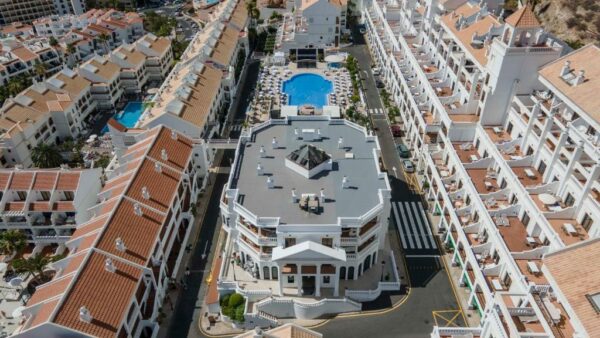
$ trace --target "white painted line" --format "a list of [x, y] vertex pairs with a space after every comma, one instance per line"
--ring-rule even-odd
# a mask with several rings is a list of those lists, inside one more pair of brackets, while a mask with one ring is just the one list
[[[424, 245], [426, 249], [430, 249], [429, 244], [426, 237], [426, 231], [423, 227], [422, 221], [415, 202], [411, 202], [412, 209], [415, 215], [415, 217], [418, 223], [418, 234], [419, 238], [423, 240]], [[424, 225], [427, 226], [427, 224]]]
[[426, 229], [433, 247], [434, 249], [438, 247], [437, 246], [435, 240], [435, 239], [431, 230], [431, 226], [428, 221], [428, 219], [424, 211], [424, 210], [423, 206], [421, 202], [418, 202], [419, 210], [423, 219], [427, 226], [426, 225]]
[[411, 227], [412, 231], [411, 236], [414, 240], [417, 245], [417, 248], [420, 249], [422, 248], [421, 242], [417, 232], [416, 225], [412, 216], [409, 205], [407, 202], [403, 202], [404, 205], [400, 204], [399, 206], [402, 211], [401, 213], [405, 212], [404, 211], [404, 206], [405, 206], [406, 206], [407, 216], [410, 221], [406, 223]]
[[407, 245], [404, 233], [405, 232], [401, 229], [401, 225], [398, 213], [398, 211], [394, 202], [392, 202], [392, 207], [395, 219], [395, 222], [398, 230], [400, 234], [400, 237], [402, 242], [402, 246], [407, 249]]
[[438, 258], [441, 256], [439, 255], [405, 255], [405, 258]]
[[408, 248], [412, 249], [415, 245], [414, 244], [413, 238], [410, 234], [410, 229], [407, 221], [406, 216], [402, 207], [402, 204], [398, 202], [395, 202], [399, 209], [402, 217], [403, 222], [400, 223], [405, 234], [410, 244]]

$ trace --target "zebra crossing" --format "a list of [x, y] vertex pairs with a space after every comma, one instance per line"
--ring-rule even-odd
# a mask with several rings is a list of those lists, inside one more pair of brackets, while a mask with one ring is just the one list
[[371, 109], [368, 109], [368, 113], [371, 115], [384, 115], [385, 113], [385, 112], [384, 108], [375, 108]]
[[392, 210], [396, 225], [399, 232], [402, 245], [404, 249], [412, 249], [425, 250], [438, 249], [423, 207], [421, 202], [416, 202], [392, 202]]
[[241, 131], [243, 129], [243, 125], [241, 124], [233, 124], [235, 125], [231, 125], [230, 130], [231, 131]]

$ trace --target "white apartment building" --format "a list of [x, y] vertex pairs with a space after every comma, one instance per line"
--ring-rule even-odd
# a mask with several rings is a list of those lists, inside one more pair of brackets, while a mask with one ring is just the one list
[[0, 201], [0, 231], [4, 230], [17, 229], [23, 231], [28, 237], [28, 242], [36, 246], [33, 252], [50, 244], [64, 244], [74, 232], [77, 226], [86, 222], [92, 217], [87, 210], [96, 204], [96, 194], [101, 190], [101, 168], [87, 170], [55, 169], [8, 169], [0, 170], [0, 182], [2, 194]]
[[294, 12], [285, 14], [283, 23], [279, 29], [276, 42], [276, 47], [286, 52], [299, 49], [325, 49], [338, 47], [340, 42], [341, 36], [346, 27], [347, 0], [296, 0], [294, 3]]
[[221, 211], [223, 218], [223, 228], [228, 234], [228, 247], [232, 248], [233, 256], [239, 258], [241, 266], [248, 266], [260, 280], [277, 280], [280, 288], [271, 290], [274, 295], [284, 296], [286, 290], [293, 289], [293, 295], [313, 295], [318, 297], [326, 293], [338, 298], [344, 291], [339, 289], [340, 280], [355, 280], [376, 264], [379, 250], [384, 248], [390, 204], [391, 189], [386, 174], [379, 170], [379, 142], [363, 128], [348, 121], [317, 116], [303, 118], [290, 117], [280, 120], [270, 120], [243, 133], [232, 166], [230, 177], [222, 196]]
[[84, 12], [85, 8], [85, 3], [81, 0], [0, 0], [0, 25], [2, 25], [18, 21], [29, 23], [40, 17], [56, 14], [60, 15], [71, 14], [80, 14]]
[[91, 92], [92, 98], [97, 104], [97, 108], [106, 110], [114, 108], [124, 92], [120, 76], [121, 70], [119, 65], [110, 61], [108, 57], [96, 56], [91, 59], [78, 68], [79, 74], [92, 83]]
[[432, 212], [440, 218], [438, 225], [455, 266], [461, 269], [460, 280], [455, 281], [468, 295], [468, 306], [479, 314], [480, 326], [473, 328], [453, 328], [435, 327], [431, 337], [471, 334], [478, 337], [521, 337], [533, 334], [540, 337], [594, 337], [595, 330], [584, 324], [589, 309], [569, 305], [573, 301], [560, 291], [564, 286], [553, 281], [556, 271], [545, 267], [546, 256], [552, 257], [554, 251], [571, 252], [598, 236], [600, 173], [597, 162], [599, 157], [597, 103], [593, 92], [600, 86], [596, 70], [600, 60], [598, 47], [588, 46], [559, 58], [564, 53], [562, 43], [543, 30], [529, 7], [525, 6], [506, 17], [494, 2], [449, 1], [397, 2], [374, 1], [368, 4], [364, 13], [371, 53], [383, 70], [386, 84], [400, 110], [406, 139], [425, 178], [422, 183]]
[[87, 126], [87, 120], [96, 107], [96, 102], [92, 100], [91, 89], [91, 83], [77, 73], [69, 69], [65, 69], [43, 82], [37, 83], [13, 98], [6, 101], [0, 112], [0, 120], [2, 135], [0, 139], [0, 146], [4, 151], [0, 161], [5, 166], [14, 166], [18, 164], [28, 167], [32, 165], [30, 151], [40, 143], [57, 143], [67, 138], [77, 138]]
[[172, 278], [178, 270], [194, 220], [191, 208], [204, 184], [209, 164], [204, 143], [186, 138], [181, 134], [162, 126], [128, 135], [131, 145], [116, 154], [118, 161], [113, 161], [108, 172], [108, 179], [97, 196], [98, 204], [88, 210], [92, 218], [78, 227], [66, 245], [69, 250], [68, 256], [52, 265], [56, 273], [51, 281], [38, 287], [23, 309], [24, 323], [12, 334], [17, 337], [62, 336], [66, 335], [108, 337], [156, 337], [159, 327], [159, 313]]
[[148, 81], [149, 75], [146, 66], [146, 59], [145, 55], [136, 50], [134, 45], [123, 45], [110, 54], [110, 60], [121, 67], [120, 76], [120, 80], [125, 93], [140, 93]]
[[145, 55], [146, 60], [145, 63], [146, 70], [148, 74], [148, 79], [151, 81], [161, 81], [166, 78], [170, 71], [174, 58], [170, 39], [163, 37], [157, 37], [151, 33], [147, 33], [135, 42], [135, 50]]
[[[178, 62], [161, 86], [158, 93], [153, 97], [153, 105], [143, 113], [138, 123], [139, 127], [151, 127], [159, 125], [166, 125], [194, 138], [211, 138], [220, 132], [230, 102], [237, 90], [236, 66], [238, 66], [238, 55], [243, 52], [246, 57], [250, 54], [246, 30], [248, 22], [248, 13], [243, 1], [230, 0], [216, 5], [214, 15], [221, 19], [212, 21], [202, 31], [198, 32], [182, 56], [182, 60]], [[137, 43], [136, 48], [143, 53], [145, 44], [144, 41]]]
[[36, 76], [34, 67], [38, 63], [45, 63], [47, 75], [51, 75], [62, 69], [62, 63], [61, 52], [54, 47], [50, 46], [48, 40], [44, 38], [40, 39], [36, 38], [28, 40], [21, 41], [16, 38], [11, 37], [0, 40], [0, 84], [6, 85], [9, 80], [20, 75], [27, 76]]

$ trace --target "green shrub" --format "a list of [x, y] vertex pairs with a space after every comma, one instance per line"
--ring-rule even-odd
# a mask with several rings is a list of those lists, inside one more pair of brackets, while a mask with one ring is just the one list
[[244, 322], [245, 318], [244, 317], [244, 308], [243, 304], [240, 306], [239, 306], [235, 309], [235, 313], [233, 315], [233, 319], [239, 322]]
[[222, 296], [220, 300], [220, 303], [221, 307], [228, 306], [230, 295], [231, 294], [227, 294], [223, 296]]
[[230, 295], [228, 302], [229, 307], [235, 308], [236, 307], [244, 303], [244, 299], [242, 295], [237, 293], [234, 293]]

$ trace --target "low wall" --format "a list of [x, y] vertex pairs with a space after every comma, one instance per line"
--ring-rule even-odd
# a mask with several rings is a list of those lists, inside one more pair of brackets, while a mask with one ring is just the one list
[[307, 303], [292, 299], [266, 299], [258, 303], [256, 307], [258, 310], [278, 318], [315, 319], [327, 314], [336, 314], [350, 312], [357, 312], [362, 309], [362, 305], [349, 299], [346, 298], [342, 299], [325, 299], [312, 303]]

